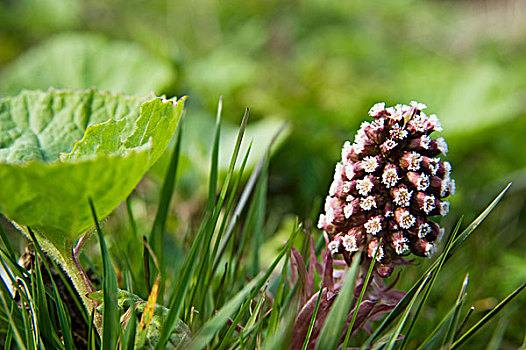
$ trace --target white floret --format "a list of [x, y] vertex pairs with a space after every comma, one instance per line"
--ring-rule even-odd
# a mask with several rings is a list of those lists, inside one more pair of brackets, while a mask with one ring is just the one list
[[385, 103], [381, 102], [380, 103], [376, 103], [376, 104], [372, 106], [368, 113], [370, 115], [368, 116], [374, 117], [378, 115], [379, 113], [385, 109]]

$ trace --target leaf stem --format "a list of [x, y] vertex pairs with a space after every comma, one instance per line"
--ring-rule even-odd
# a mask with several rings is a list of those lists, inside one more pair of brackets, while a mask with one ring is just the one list
[[[84, 305], [90, 314], [92, 313], [97, 305], [96, 305], [95, 301], [86, 296], [94, 290], [91, 282], [87, 283], [89, 279], [78, 261], [74, 258], [76, 248], [82, 246], [82, 237], [74, 248], [73, 245], [74, 243], [68, 240], [63, 242], [63, 248], [72, 247], [67, 249], [59, 249], [54, 243], [50, 241], [36, 228], [31, 228], [43, 251], [56, 261], [67, 275], [73, 284]], [[31, 236], [26, 227], [17, 224], [13, 222], [16, 228], [22, 232], [27, 237], [31, 240]]]
[[95, 291], [95, 289], [92, 284], [87, 274], [80, 263], [79, 259], [78, 258], [80, 251], [85, 241], [91, 236], [92, 230], [91, 230], [82, 235], [81, 237], [78, 241], [76, 245], [72, 250], [72, 259], [81, 275], [86, 286], [90, 293]]

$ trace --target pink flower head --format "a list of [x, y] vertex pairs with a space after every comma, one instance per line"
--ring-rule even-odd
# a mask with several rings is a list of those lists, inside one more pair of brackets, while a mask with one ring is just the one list
[[448, 147], [444, 139], [433, 137], [432, 133], [442, 131], [442, 127], [436, 115], [427, 116], [422, 110], [428, 107], [424, 104], [412, 101], [409, 106], [401, 104], [386, 108], [385, 103], [376, 103], [368, 113], [375, 121], [362, 123], [353, 143], [346, 141], [342, 150], [342, 160], [337, 165], [325, 207], [325, 213], [320, 216], [318, 227], [326, 232], [330, 239], [329, 248], [333, 254], [343, 253], [346, 260], [357, 251], [363, 251], [368, 258], [372, 258], [381, 239], [382, 243], [376, 259], [379, 263], [377, 269], [391, 272], [395, 261], [411, 253], [420, 256], [431, 256], [436, 249], [436, 243], [440, 241], [444, 231], [431, 217], [447, 215], [450, 203], [444, 199], [455, 192], [455, 182], [450, 178], [451, 163], [441, 161], [440, 155], [446, 155]]

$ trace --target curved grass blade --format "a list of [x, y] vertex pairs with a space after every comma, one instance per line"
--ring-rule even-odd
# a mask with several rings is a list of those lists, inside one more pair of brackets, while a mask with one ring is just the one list
[[[27, 281], [29, 280], [30, 276], [26, 270], [24, 269], [17, 263], [16, 259], [13, 260], [6, 251], [0, 248], [0, 252], [2, 256], [2, 258], [0, 259], [2, 266], [8, 275], [12, 277], [11, 274], [7, 271], [13, 271], [17, 276], [19, 278], [23, 279]], [[3, 260], [7, 258], [7, 261]]]
[[[462, 285], [461, 290], [457, 299], [455, 311], [449, 326], [444, 340], [447, 340], [447, 344], [451, 345], [453, 343], [457, 328], [459, 324], [460, 315], [462, 310], [467, 292], [466, 292], [469, 280], [469, 273], [466, 275]], [[446, 344], [441, 344], [444, 345]]]
[[447, 331], [444, 335], [444, 339], [448, 339], [448, 333], [455, 329], [458, 323], [458, 319], [463, 304], [465, 300], [467, 287], [469, 278], [469, 274], [466, 274], [466, 276], [461, 287], [460, 293], [455, 304], [448, 312], [439, 323], [418, 348], [418, 350], [427, 348], [428, 346], [433, 345], [437, 343], [442, 332], [446, 327], [446, 325], [449, 321], [449, 326]]
[[272, 310], [270, 315], [269, 322], [267, 329], [268, 334], [273, 334], [278, 326], [279, 324], [279, 319], [281, 311], [283, 308], [283, 300], [285, 289], [285, 281], [287, 273], [288, 267], [288, 263], [290, 260], [290, 256], [291, 252], [288, 251], [282, 267], [282, 269], [278, 285], [278, 289], [275, 295], [274, 301], [272, 306]]
[[504, 299], [480, 320], [461, 336], [456, 342], [452, 344], [451, 349], [452, 350], [457, 348], [470, 338], [474, 334], [497, 314], [516, 296], [526, 287], [526, 283], [525, 283], [519, 287]]
[[[201, 249], [200, 256], [200, 266], [197, 275], [195, 286], [200, 286], [205, 284], [207, 276], [212, 277], [209, 273], [211, 266], [210, 262], [213, 258], [215, 246], [210, 254], [211, 241], [219, 219], [224, 202], [227, 197], [228, 189], [234, 173], [235, 167], [239, 154], [244, 134], [248, 120], [249, 112], [247, 108], [243, 117], [234, 148], [227, 173], [217, 202], [212, 212], [206, 212], [205, 216], [208, 215], [209, 219], [205, 221], [205, 233], [204, 244]], [[197, 288], [193, 288], [190, 299], [190, 305], [194, 305], [194, 301], [197, 299], [195, 303], [199, 309], [204, 311], [204, 305], [207, 289]], [[248, 151], [244, 158], [248, 158]], [[235, 194], [232, 191], [230, 198]]]
[[28, 341], [28, 347], [31, 347], [36, 350], [40, 342], [39, 332], [35, 310], [34, 301], [27, 285], [21, 278], [18, 282], [22, 284], [21, 288], [22, 288], [26, 296], [28, 301], [26, 304], [29, 308], [30, 320], [26, 324], [26, 338]]
[[137, 317], [134, 310], [133, 311], [133, 306], [129, 309], [130, 313], [130, 318], [124, 332], [123, 340], [122, 344], [121, 349], [126, 350], [134, 350], [135, 348], [135, 343], [137, 327]]
[[5, 291], [2, 287], [0, 290], [0, 298], [4, 309], [9, 321], [9, 328], [12, 332], [11, 333], [16, 342], [19, 349], [26, 349], [25, 342], [22, 337], [16, 325], [14, 317], [14, 310], [18, 311], [18, 309], [13, 308], [13, 309], [7, 306], [7, 300], [11, 300], [12, 307], [15, 303], [10, 294], [8, 298], [5, 294], [4, 295]]
[[[11, 297], [11, 309], [9, 309], [2, 304], [0, 310], [0, 321], [4, 323], [5, 327], [4, 329], [5, 335], [3, 339], [4, 343], [4, 348], [11, 349], [11, 344], [13, 339], [12, 332], [13, 332], [12, 327], [16, 327], [16, 324], [10, 325], [11, 322], [9, 320], [8, 315], [12, 315], [14, 311], [13, 307], [15, 306], [14, 299], [13, 301]], [[1, 295], [9, 295], [12, 297], [11, 292], [11, 285], [9, 279], [0, 278], [0, 291]], [[5, 271], [6, 266], [3, 256], [0, 256], [0, 263]], [[3, 254], [7, 254], [1, 249], [0, 250]]]
[[[461, 221], [460, 219], [455, 228], [447, 241], [446, 246], [443, 252], [440, 256], [438, 260], [439, 262], [436, 269], [432, 270], [430, 281], [418, 306], [415, 312], [402, 342], [401, 346], [402, 350], [405, 346], [413, 329], [417, 319], [424, 305], [428, 298], [436, 280], [449, 254], [449, 252], [460, 228]], [[408, 316], [410, 309], [405, 311]], [[397, 338], [399, 334], [394, 333], [395, 334]], [[415, 295], [415, 299], [419, 295]], [[402, 329], [400, 326], [400, 331]]]
[[100, 344], [99, 339], [96, 332], [96, 328], [94, 324], [94, 319], [95, 315], [97, 312], [95, 308], [94, 308], [91, 313], [89, 324], [88, 333], [88, 340], [87, 345], [88, 343], [88, 349], [94, 350], [99, 349], [100, 349]]
[[223, 337], [222, 341], [218, 349], [221, 350], [225, 348], [230, 340], [230, 338], [241, 318], [245, 313], [249, 306], [250, 302], [256, 295], [262, 287], [283, 257], [291, 248], [294, 240], [297, 234], [301, 231], [302, 227], [298, 226], [293, 232], [286, 245], [282, 248], [280, 252], [268, 269], [263, 277], [258, 284], [249, 297], [245, 302], [233, 320], [232, 325], [228, 329], [226, 333]]
[[306, 350], [313, 330], [314, 325], [317, 315], [320, 303], [322, 293], [323, 289], [323, 285], [319, 291], [314, 311], [313, 312], [305, 340], [302, 347], [302, 350]]
[[314, 328], [314, 322], [316, 321], [316, 317], [318, 314], [318, 310], [320, 307], [321, 295], [323, 291], [323, 286], [321, 286], [320, 290], [318, 293], [318, 297], [316, 300], [316, 306], [314, 307], [314, 311], [312, 312], [312, 316], [310, 320], [309, 327], [307, 331], [307, 335], [305, 337], [305, 342], [304, 340], [303, 345], [300, 349], [305, 350], [307, 349], [307, 345], [309, 345], [310, 337], [312, 335], [312, 331]]
[[[239, 217], [247, 202], [259, 176], [262, 170], [265, 160], [264, 156], [257, 165], [255, 169], [250, 177], [240, 198], [235, 210], [233, 214], [233, 219], [230, 223], [227, 229], [224, 237], [222, 241], [217, 254], [214, 261], [213, 267], [213, 271], [215, 271], [222, 255], [227, 246], [233, 232], [234, 227], [236, 222], [235, 218]], [[269, 145], [270, 148], [273, 143], [278, 137], [286, 128], [286, 124], [283, 125], [273, 138]]]
[[47, 263], [47, 258], [44, 253], [33, 231], [27, 226], [27, 229], [33, 242], [38, 254], [40, 257], [46, 269], [52, 283], [55, 298], [55, 302], [57, 307], [57, 313], [64, 343], [66, 349], [74, 349], [71, 331], [71, 324], [68, 319], [66, 315], [66, 310], [64, 305], [59, 295], [58, 289], [52, 277], [51, 271]]
[[2, 224], [0, 224], [0, 237], [3, 244], [6, 248], [9, 256], [12, 261], [16, 260], [14, 251], [8, 239]]
[[255, 278], [239, 292], [227, 303], [221, 309], [218, 313], [207, 322], [204, 325], [193, 338], [188, 347], [191, 350], [197, 350], [205, 348], [206, 346], [219, 330], [224, 327], [230, 317], [238, 308], [255, 286], [259, 284], [263, 276], [261, 273], [259, 276]]
[[246, 329], [251, 329], [256, 323], [258, 319], [259, 314], [261, 310], [266, 298], [265, 298], [267, 290], [268, 284], [264, 287], [264, 288], [261, 293], [261, 295], [256, 305], [256, 306], [252, 312], [252, 314], [247, 322], [244, 327]]
[[117, 298], [118, 287], [116, 275], [111, 263], [110, 256], [100, 226], [92, 200], [89, 198], [89, 203], [99, 239], [99, 243], [102, 257], [103, 269], [103, 306], [102, 329], [102, 350], [113, 350], [117, 348], [117, 343], [120, 332], [119, 314]]
[[[14, 335], [15, 341], [19, 347], [25, 349], [32, 346], [31, 345], [32, 340], [27, 314], [23, 308], [20, 308], [13, 297], [14, 295], [8, 287], [5, 280], [2, 277], [2, 283], [0, 289], [0, 294], [6, 315], [9, 326], [7, 330], [6, 343], [10, 343]], [[25, 289], [21, 287], [19, 281], [22, 283], [30, 282], [30, 280], [21, 274], [14, 276], [18, 270], [10, 270], [7, 266], [3, 257], [0, 262], [11, 284], [14, 289], [14, 293], [20, 297], [19, 303], [22, 305], [28, 305], [30, 301]], [[8, 309], [6, 300], [11, 300], [10, 308]], [[10, 257], [4, 256], [8, 259]], [[21, 346], [20, 344], [26, 344]]]
[[181, 129], [185, 119], [182, 117], [177, 125], [175, 133], [175, 146], [171, 156], [170, 163], [165, 175], [161, 189], [161, 193], [157, 211], [150, 235], [150, 239], [151, 245], [159, 263], [160, 273], [162, 277], [161, 284], [159, 290], [159, 297], [162, 299], [164, 287], [164, 267], [163, 244], [166, 221], [175, 184], [181, 145]]
[[[336, 299], [333, 304], [321, 331], [316, 346], [316, 350], [331, 349], [336, 349], [342, 336], [342, 332], [347, 321], [351, 304], [354, 297], [354, 289], [359, 269], [360, 258], [356, 255], [345, 277], [345, 280]], [[375, 257], [378, 250], [376, 250]]]
[[416, 350], [427, 349], [431, 349], [434, 345], [438, 343], [440, 335], [442, 335], [442, 332], [449, 320], [451, 320], [458, 308], [458, 304], [455, 304], [429, 334], [422, 344]]

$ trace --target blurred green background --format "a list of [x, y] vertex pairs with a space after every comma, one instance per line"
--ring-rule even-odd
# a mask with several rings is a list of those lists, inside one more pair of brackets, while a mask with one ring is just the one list
[[[0, 0], [0, 95], [16, 95], [22, 88], [96, 88], [131, 94], [188, 95], [182, 164], [178, 193], [177, 215], [197, 216], [204, 197], [213, 122], [219, 97], [223, 95], [223, 115], [226, 120], [223, 162], [228, 162], [230, 134], [234, 134], [246, 106], [251, 108], [251, 126], [248, 137], [254, 140], [253, 164], [283, 122], [288, 122], [288, 136], [275, 148], [271, 162], [268, 210], [276, 225], [297, 214], [308, 226], [317, 219], [344, 141], [352, 138], [371, 105], [382, 100], [389, 105], [417, 100], [428, 104], [430, 113], [437, 113], [442, 122], [457, 185], [451, 212], [444, 223], [450, 229], [463, 214], [466, 226], [510, 180], [514, 184], [503, 202], [447, 266], [413, 335], [422, 341], [454, 300], [466, 272], [470, 272], [469, 302], [477, 307], [473, 320], [526, 280], [526, 8], [526, 2], [519, 0], [437, 1], [396, 0], [364, 1], [297, 0], [293, 1], [192, 0]], [[490, 339], [503, 331], [502, 348], [516, 348], [524, 340], [526, 297], [522, 295], [469, 344], [474, 348], [491, 348]], [[421, 262], [405, 268], [397, 287], [407, 288], [429, 263]], [[147, 180], [141, 193], [147, 193], [150, 184]], [[154, 172], [162, 173], [162, 162]]]

